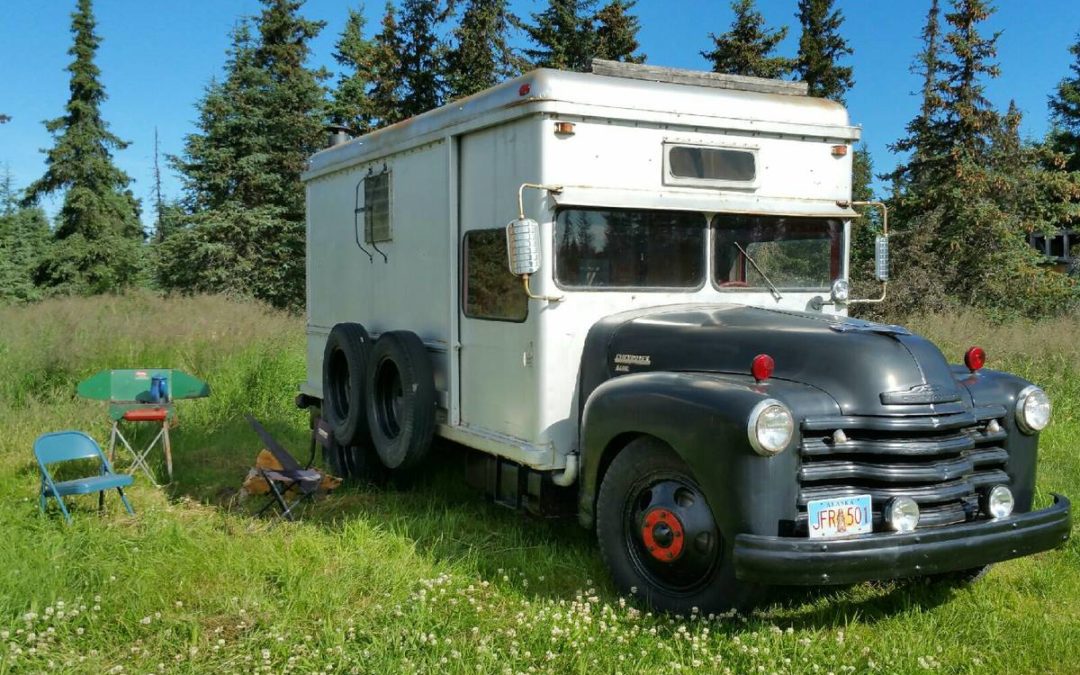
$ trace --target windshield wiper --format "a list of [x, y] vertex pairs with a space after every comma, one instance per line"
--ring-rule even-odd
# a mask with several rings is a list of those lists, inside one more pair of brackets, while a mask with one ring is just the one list
[[782, 300], [782, 296], [778, 289], [768, 277], [760, 266], [756, 262], [738, 242], [732, 242], [736, 248], [740, 251], [745, 258], [762, 277], [769, 287], [771, 292], [777, 301]]

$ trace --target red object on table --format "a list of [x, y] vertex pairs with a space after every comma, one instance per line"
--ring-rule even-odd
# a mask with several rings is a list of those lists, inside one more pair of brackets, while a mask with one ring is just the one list
[[165, 421], [168, 415], [168, 410], [164, 408], [136, 408], [124, 412], [123, 419], [127, 421], [138, 422], [161, 422]]

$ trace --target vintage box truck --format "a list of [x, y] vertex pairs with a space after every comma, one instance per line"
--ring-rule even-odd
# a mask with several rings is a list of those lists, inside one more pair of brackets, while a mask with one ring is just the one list
[[[860, 136], [840, 104], [807, 96], [804, 84], [599, 62], [591, 74], [540, 70], [357, 139], [342, 138], [312, 157], [307, 173], [307, 376], [297, 404], [309, 408], [333, 469], [361, 476], [373, 460], [392, 470], [421, 468], [436, 436], [474, 449], [466, 474], [500, 502], [538, 513], [565, 513], [569, 504], [583, 526], [594, 529], [616, 585], [665, 611], [713, 610], [749, 602], [767, 585], [818, 585], [926, 575], [972, 575], [991, 563], [1056, 547], [1070, 535], [1070, 505], [1061, 495], [1045, 508], [1033, 509], [1037, 441], [1051, 414], [1044, 391], [1016, 376], [983, 368], [984, 352], [973, 347], [963, 365], [950, 365], [934, 345], [902, 328], [847, 318], [849, 250], [856, 213], [851, 202], [852, 145]], [[878, 239], [877, 277], [887, 281], [887, 238]]]

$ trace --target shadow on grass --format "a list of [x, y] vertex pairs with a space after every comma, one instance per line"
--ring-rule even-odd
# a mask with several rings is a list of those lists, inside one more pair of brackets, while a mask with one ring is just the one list
[[[335, 533], [358, 521], [413, 542], [421, 553], [435, 560], [464, 565], [480, 577], [534, 598], [570, 599], [585, 588], [597, 588], [612, 602], [617, 598], [599, 555], [592, 533], [579, 527], [573, 518], [541, 520], [495, 504], [465, 483], [466, 448], [439, 441], [421, 470], [403, 479], [363, 484], [347, 483], [333, 493], [306, 504], [298, 514], [303, 521]], [[915, 580], [853, 586], [773, 589], [768, 602], [754, 615], [770, 622], [795, 628], [843, 625], [855, 620], [871, 623], [909, 611], [920, 611], [948, 602], [953, 593], [950, 587]], [[239, 420], [208, 432], [193, 427], [180, 430], [174, 435], [174, 482], [166, 488], [171, 498], [185, 497], [245, 516], [265, 502], [258, 496], [245, 503], [236, 499], [243, 481], [262, 444], [244, 420]], [[310, 436], [306, 428], [266, 419], [265, 428], [303, 464], [310, 455]], [[318, 452], [314, 459], [316, 467], [322, 463]]]

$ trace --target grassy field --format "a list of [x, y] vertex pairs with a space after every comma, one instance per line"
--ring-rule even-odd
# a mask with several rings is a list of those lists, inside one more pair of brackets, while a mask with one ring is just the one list
[[[514, 672], [726, 672], [741, 673], [1074, 672], [1080, 662], [1080, 536], [1059, 550], [997, 566], [974, 588], [950, 589], [915, 581], [785, 593], [750, 616], [658, 617], [613, 593], [591, 536], [572, 521], [536, 521], [492, 505], [464, 486], [460, 450], [440, 447], [430, 468], [408, 489], [349, 485], [306, 510], [302, 523], [285, 524], [250, 518], [235, 495], [260, 445], [241, 419], [250, 410], [304, 458], [307, 421], [290, 403], [304, 372], [302, 320], [222, 298], [169, 299], [144, 296], [54, 301], [26, 308], [0, 309], [0, 673], [17, 672]], [[78, 500], [72, 526], [38, 514], [32, 440], [44, 431], [77, 427], [104, 441], [109, 430], [102, 405], [73, 397], [75, 383], [100, 369], [138, 365], [180, 367], [211, 382], [213, 397], [180, 405], [181, 426], [174, 433], [176, 481], [160, 490], [140, 479], [130, 493], [138, 515], [127, 517], [113, 496], [103, 517], [91, 496]], [[954, 360], [973, 342], [988, 349], [990, 366], [1014, 370], [1045, 386], [1055, 403], [1055, 421], [1043, 436], [1038, 498], [1045, 504], [1052, 490], [1080, 498], [1080, 318], [1035, 325], [989, 326], [969, 317], [931, 317], [910, 325], [934, 338]]]

